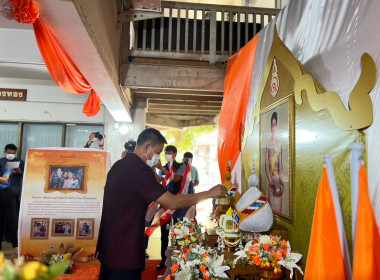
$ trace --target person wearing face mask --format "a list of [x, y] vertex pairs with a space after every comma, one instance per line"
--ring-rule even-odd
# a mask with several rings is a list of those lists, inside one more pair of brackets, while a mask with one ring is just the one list
[[190, 152], [185, 152], [183, 156], [183, 162], [186, 166], [190, 161], [191, 167], [192, 179], [193, 185], [194, 187], [199, 185], [199, 177], [198, 172], [195, 166], [193, 166], [192, 162], [193, 158], [193, 154]]
[[[184, 164], [179, 163], [176, 161], [177, 149], [174, 145], [169, 145], [165, 147], [165, 158], [167, 163], [163, 166], [158, 163], [157, 168], [160, 170], [159, 175], [163, 177], [167, 177], [169, 176], [172, 178], [166, 178], [167, 182], [168, 182], [166, 186], [167, 190], [172, 194], [176, 194], [180, 191], [181, 187], [182, 180], [186, 167]], [[168, 222], [160, 226], [161, 234], [161, 262], [157, 265], [156, 269], [162, 269], [166, 267], [165, 265], [166, 257], [165, 253], [168, 246], [168, 239], [169, 231], [167, 226], [172, 221], [168, 221]]]
[[158, 130], [150, 128], [143, 131], [138, 137], [135, 151], [126, 155], [123, 159], [117, 161], [108, 172], [106, 184], [104, 189], [103, 208], [96, 250], [96, 254], [101, 263], [99, 280], [105, 280], [109, 279], [116, 280], [140, 280], [142, 272], [145, 267], [144, 241], [145, 221], [145, 214], [149, 205], [154, 201], [169, 209], [178, 209], [188, 207], [209, 198], [220, 198], [228, 195], [227, 189], [221, 185], [216, 185], [208, 191], [195, 194], [183, 195], [173, 195], [157, 182], [152, 168], [163, 149], [166, 140]]
[[[5, 157], [0, 158], [0, 168], [2, 171], [2, 176], [7, 173], [3, 171], [8, 168], [10, 172], [7, 182], [0, 181], [0, 236], [1, 234], [0, 240], [2, 240], [4, 229], [6, 226], [6, 234], [7, 238], [15, 249], [18, 246], [17, 237], [18, 215], [20, 203], [20, 198], [24, 165], [24, 161], [16, 158], [17, 148], [14, 144], [6, 144], [4, 151]], [[19, 166], [10, 168], [12, 162]]]

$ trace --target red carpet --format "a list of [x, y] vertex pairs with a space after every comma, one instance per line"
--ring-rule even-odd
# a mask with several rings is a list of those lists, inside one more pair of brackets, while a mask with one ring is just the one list
[[146, 260], [146, 269], [142, 274], [142, 280], [156, 280], [158, 275], [164, 275], [166, 270], [167, 269], [157, 270], [156, 271], [156, 267], [160, 262], [160, 260]]

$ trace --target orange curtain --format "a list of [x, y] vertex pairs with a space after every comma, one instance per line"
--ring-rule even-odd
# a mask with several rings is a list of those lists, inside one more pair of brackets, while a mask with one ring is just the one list
[[380, 243], [380, 235], [376, 220], [369, 195], [366, 170], [363, 164], [359, 171], [359, 189], [357, 213], [355, 243], [354, 247], [353, 278], [354, 280], [369, 279], [380, 279], [380, 256], [378, 251], [378, 247]]
[[66, 91], [75, 94], [82, 94], [91, 91], [89, 96], [83, 108], [83, 112], [88, 116], [95, 116], [100, 110], [100, 99], [99, 97], [64, 50], [54, 36], [48, 27], [39, 16], [39, 6], [32, 0], [9, 0], [14, 8], [13, 14], [14, 18], [17, 22], [24, 23], [33, 24], [36, 39], [42, 56], [50, 74], [57, 84], [59, 86]]
[[50, 74], [60, 88], [68, 92], [75, 94], [82, 94], [91, 91], [91, 92], [83, 108], [83, 112], [88, 116], [95, 116], [100, 110], [100, 99], [89, 83], [87, 81], [59, 43], [43, 20], [39, 16], [33, 24], [36, 39], [42, 56], [48, 69]]
[[241, 138], [244, 134], [247, 104], [248, 104], [250, 93], [250, 86], [258, 38], [258, 33], [254, 38], [237, 53], [229, 59], [226, 72], [223, 102], [220, 114], [218, 133], [218, 157], [219, 165], [222, 181], [224, 181], [224, 174], [226, 170], [228, 160], [231, 160], [231, 170], [233, 169], [241, 150]]

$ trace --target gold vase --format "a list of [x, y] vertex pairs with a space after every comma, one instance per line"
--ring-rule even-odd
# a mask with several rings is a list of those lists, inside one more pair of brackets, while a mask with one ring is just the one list
[[268, 279], [273, 280], [277, 280], [284, 279], [285, 274], [284, 269], [286, 268], [282, 268], [281, 271], [282, 272], [276, 273], [274, 272], [274, 268], [272, 267], [260, 268], [262, 267], [256, 267], [256, 273], [260, 278], [261, 279], [265, 280]]

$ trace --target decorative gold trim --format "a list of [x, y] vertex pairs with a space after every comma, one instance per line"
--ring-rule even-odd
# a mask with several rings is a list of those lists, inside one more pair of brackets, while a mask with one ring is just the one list
[[[285, 215], [282, 213], [273, 210], [273, 213], [281, 219], [293, 225], [294, 215], [293, 211], [294, 191], [294, 171], [293, 166], [295, 154], [294, 152], [295, 146], [295, 115], [293, 95], [289, 95], [268, 106], [260, 111], [260, 118], [261, 120], [261, 115], [277, 107], [286, 103], [289, 103], [288, 115], [289, 119], [289, 137], [288, 141], [289, 151], [288, 171], [289, 197], [289, 216]], [[262, 185], [262, 180], [261, 175], [263, 171], [261, 169], [261, 159], [263, 158], [262, 151], [261, 134], [262, 136], [262, 121], [260, 120], [259, 152], [260, 156], [259, 162], [260, 166], [259, 178], [260, 186], [260, 190], [263, 191]], [[267, 198], [269, 204], [269, 193]]]
[[[87, 163], [74, 164], [70, 163], [64, 163], [60, 164], [52, 163], [46, 163], [45, 182], [44, 193], [48, 193], [56, 191], [64, 193], [76, 192], [79, 193], [87, 193], [87, 174], [89, 166], [89, 164]], [[83, 168], [83, 170], [82, 189], [66, 189], [50, 188], [50, 182], [51, 168], [55, 168], [53, 167], [72, 168]]]
[[295, 102], [300, 105], [302, 104], [302, 92], [306, 91], [311, 108], [315, 111], [319, 111], [325, 109], [329, 111], [335, 123], [340, 129], [345, 130], [363, 129], [370, 126], [373, 121], [373, 106], [369, 94], [374, 86], [376, 79], [376, 66], [372, 58], [368, 53], [364, 53], [361, 58], [362, 70], [361, 74], [356, 85], [352, 91], [349, 100], [349, 110], [347, 110], [336, 92], [330, 91], [325, 92], [323, 88], [307, 71], [294, 57], [288, 48], [286, 47], [278, 36], [277, 29], [275, 26], [272, 47], [267, 62], [256, 105], [252, 113], [251, 119], [253, 120], [247, 129], [243, 141], [242, 146], [244, 150], [248, 137], [253, 133], [254, 122], [258, 122], [261, 100], [267, 80], [270, 74], [274, 58], [278, 59], [287, 69], [295, 81], [294, 90]]
[[[74, 236], [75, 226], [75, 219], [52, 219], [52, 223], [51, 234], [52, 237], [55, 236], [67, 237]], [[58, 222], [71, 222], [71, 232], [70, 234], [58, 233], [55, 232], [55, 223], [57, 223]]]

